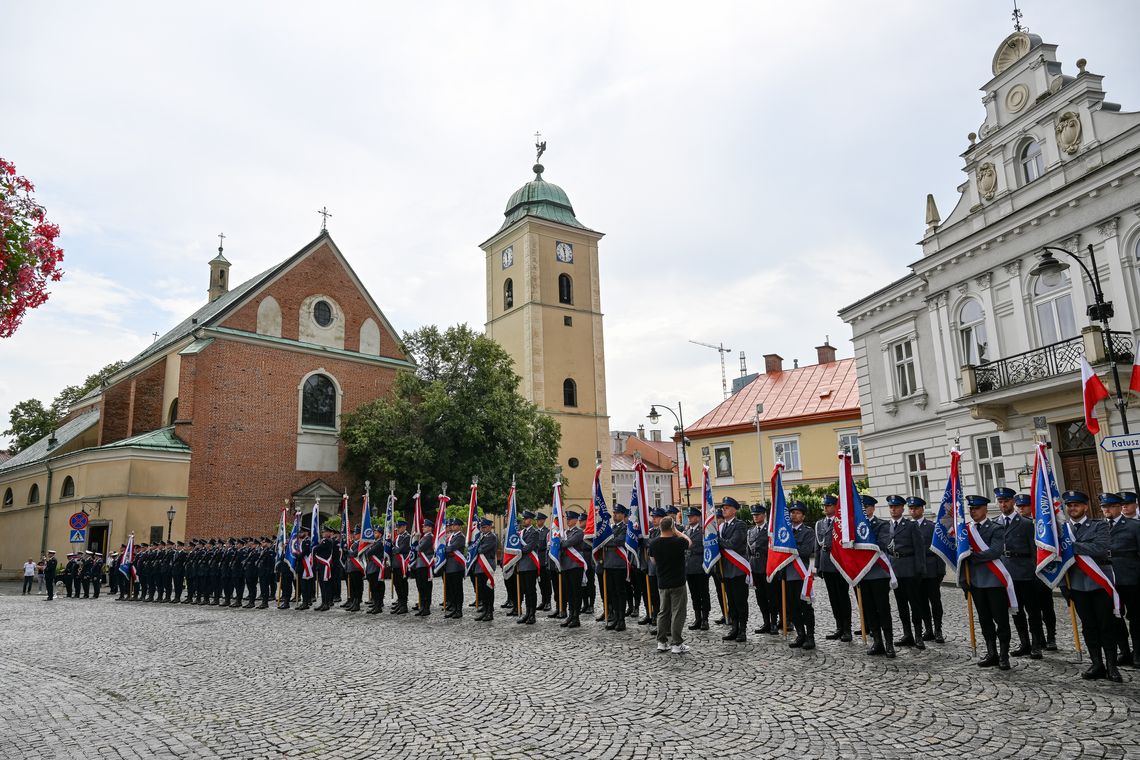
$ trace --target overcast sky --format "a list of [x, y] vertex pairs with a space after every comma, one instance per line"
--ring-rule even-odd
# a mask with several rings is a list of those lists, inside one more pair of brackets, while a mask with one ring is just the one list
[[[241, 282], [295, 252], [319, 232], [318, 208], [329, 206], [331, 234], [397, 329], [485, 321], [482, 242], [499, 228], [506, 199], [531, 176], [535, 130], [548, 140], [545, 178], [567, 190], [580, 222], [599, 231], [611, 428], [635, 429], [652, 403], [682, 401], [691, 422], [721, 400], [718, 353], [687, 341], [725, 342], [730, 377], [739, 373], [739, 350], [755, 370], [769, 351], [810, 364], [826, 334], [842, 356], [851, 356], [850, 332], [836, 310], [898, 277], [918, 257], [926, 192], [933, 192], [945, 218], [956, 202], [966, 138], [984, 119], [980, 88], [990, 77], [993, 52], [1011, 30], [1009, 3], [993, 0], [930, 2], [817, 2], [478, 3], [6, 3], [0, 13], [8, 71], [0, 85], [0, 153], [37, 184], [37, 196], [62, 229], [66, 273], [47, 305], [31, 313], [16, 336], [0, 343], [0, 422], [16, 402], [33, 396], [45, 400], [111, 361], [128, 358], [205, 302], [209, 261], [224, 230], [232, 282]], [[1140, 109], [1140, 3], [1024, 0], [1025, 24], [1059, 50], [1067, 74], [1083, 56], [1124, 110]]]

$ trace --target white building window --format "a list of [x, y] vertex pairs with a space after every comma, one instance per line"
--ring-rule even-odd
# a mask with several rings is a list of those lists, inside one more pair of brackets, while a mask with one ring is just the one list
[[963, 303], [958, 313], [959, 333], [962, 350], [962, 359], [964, 364], [977, 365], [984, 363], [987, 359], [987, 348], [988, 342], [985, 321], [985, 314], [978, 300], [970, 298]]
[[1077, 331], [1072, 302], [1071, 283], [1068, 272], [1038, 277], [1034, 284], [1034, 309], [1042, 345], [1046, 345], [1076, 337]]
[[904, 398], [913, 394], [918, 390], [914, 358], [914, 343], [911, 339], [892, 344], [890, 351], [894, 368], [895, 394], [897, 398]]
[[904, 454], [910, 495], [919, 497], [929, 502], [929, 484], [925, 454], [921, 452]]
[[654, 492], [654, 507], [662, 507], [662, 495], [659, 490]]
[[858, 431], [848, 431], [839, 433], [839, 451], [850, 451], [853, 466], [859, 466], [862, 464], [861, 457], [861, 449]]
[[1004, 467], [1001, 457], [1002, 453], [1000, 437], [996, 435], [990, 436], [980, 436], [975, 439], [975, 452], [978, 465], [978, 472], [979, 484], [983, 493], [988, 496], [993, 496], [993, 489], [1007, 485]]
[[1029, 183], [1036, 180], [1044, 174], [1044, 161], [1040, 144], [1034, 140], [1030, 140], [1022, 149], [1020, 156], [1020, 161], [1022, 173], [1022, 178], [1025, 183]]
[[801, 471], [801, 466], [799, 444], [797, 438], [790, 438], [786, 439], [777, 439], [773, 441], [775, 459], [783, 462], [786, 471], [795, 472]]

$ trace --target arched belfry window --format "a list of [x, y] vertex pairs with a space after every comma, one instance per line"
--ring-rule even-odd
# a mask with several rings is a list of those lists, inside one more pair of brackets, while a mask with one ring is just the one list
[[1042, 345], [1047, 345], [1075, 337], [1078, 333], [1072, 303], [1071, 281], [1068, 272], [1045, 274], [1036, 279], [1033, 290], [1033, 306]]
[[562, 304], [573, 305], [573, 285], [571, 277], [567, 274], [561, 273], [558, 278], [559, 302]]
[[573, 379], [569, 378], [565, 379], [563, 384], [564, 406], [569, 407], [577, 407], [577, 393], [576, 384]]
[[959, 310], [958, 319], [963, 361], [965, 364], [976, 365], [984, 363], [987, 359], [987, 348], [988, 342], [985, 321], [985, 315], [981, 305], [977, 299], [969, 298], [962, 305]]
[[506, 278], [504, 285], [504, 309], [509, 309], [513, 307], [514, 296], [513, 295], [513, 282], [511, 278]]
[[302, 425], [308, 427], [336, 428], [337, 388], [330, 378], [322, 374], [315, 374], [306, 379], [302, 393]]
[[1033, 181], [1044, 175], [1044, 159], [1040, 143], [1035, 140], [1030, 140], [1023, 147], [1020, 154], [1020, 162], [1023, 182], [1028, 183]]

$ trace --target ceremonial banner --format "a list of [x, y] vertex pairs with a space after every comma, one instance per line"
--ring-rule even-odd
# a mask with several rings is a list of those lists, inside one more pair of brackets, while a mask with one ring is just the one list
[[782, 485], [782, 471], [785, 465], [778, 461], [771, 474], [772, 502], [768, 525], [769, 549], [767, 555], [766, 576], [769, 583], [776, 579], [778, 572], [798, 557], [797, 545], [792, 534], [792, 527], [788, 513], [785, 494]]
[[300, 526], [301, 520], [299, 512], [295, 513], [292, 527], [284, 558], [292, 571], [296, 572], [296, 560], [301, 548], [299, 536]]
[[942, 558], [952, 571], [957, 572], [970, 550], [966, 526], [967, 521], [960, 478], [960, 452], [955, 448], [950, 451], [951, 462], [948, 480], [936, 516], [930, 550]]
[[599, 463], [595, 471], [593, 493], [593, 502], [590, 518], [593, 522], [588, 521], [587, 537], [592, 538], [592, 550], [595, 558], [600, 560], [603, 549], [614, 540], [610, 513], [608, 512], [601, 486], [601, 478], [602, 468]]
[[703, 560], [702, 566], [705, 573], [710, 574], [721, 558], [717, 527], [715, 521], [715, 513], [709, 468], [707, 464], [703, 468], [702, 497]]
[[[359, 553], [376, 541], [377, 537], [372, 522], [370, 499], [370, 494], [366, 491], [362, 504], [361, 537], [357, 552]], [[371, 552], [368, 560], [379, 568], [380, 577], [384, 578], [384, 563], [382, 557], [378, 557]], [[357, 566], [363, 571], [365, 570], [363, 563], [356, 561]]]
[[454, 552], [454, 556], [464, 567], [465, 575], [469, 575], [474, 568], [478, 551], [478, 545], [476, 539], [478, 532], [477, 519], [478, 515], [477, 496], [477, 483], [472, 483], [466, 526], [466, 555], [460, 552]]
[[504, 535], [502, 564], [504, 580], [513, 576], [517, 569], [517, 565], [522, 555], [522, 549], [521, 534], [518, 528], [517, 511], [517, 500], [516, 485], [512, 483], [508, 496], [506, 535]]
[[639, 489], [637, 485], [635, 475], [635, 482], [631, 492], [631, 496], [629, 508], [630, 516], [625, 523], [627, 528], [624, 543], [621, 553], [627, 567], [627, 580], [632, 567], [640, 567], [639, 540], [641, 534], [639, 526], [633, 516], [640, 514]]
[[133, 568], [134, 540], [134, 535], [132, 532], [128, 537], [125, 550], [120, 558], [119, 570], [123, 575], [129, 579], [138, 577]]
[[839, 480], [840, 484], [836, 520], [833, 526], [833, 538], [831, 550], [831, 557], [837, 569], [850, 586], [855, 586], [880, 559], [881, 552], [863, 508], [862, 501], [851, 471], [852, 466], [851, 455], [845, 451], [838, 454], [839, 462]]
[[447, 535], [446, 528], [446, 508], [450, 500], [444, 493], [438, 495], [438, 504], [434, 527], [433, 544], [435, 553], [432, 572], [435, 576], [443, 572], [446, 561]]
[[548, 555], [555, 564], [555, 568], [560, 567], [561, 551], [561, 542], [565, 535], [565, 524], [561, 493], [562, 485], [560, 481], [556, 481], [553, 486], [552, 503], [552, 523], [548, 547]]

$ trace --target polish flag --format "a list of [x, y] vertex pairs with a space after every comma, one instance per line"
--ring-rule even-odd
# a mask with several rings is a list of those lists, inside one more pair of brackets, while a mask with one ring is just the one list
[[1135, 392], [1140, 393], [1140, 366], [1140, 351], [1137, 351], [1132, 369], [1129, 390]]
[[1091, 433], [1096, 434], [1100, 431], [1096, 407], [1097, 403], [1108, 398], [1110, 394], [1104, 384], [1091, 368], [1086, 359], [1082, 356], [1080, 360], [1085, 420], [1086, 426]]

